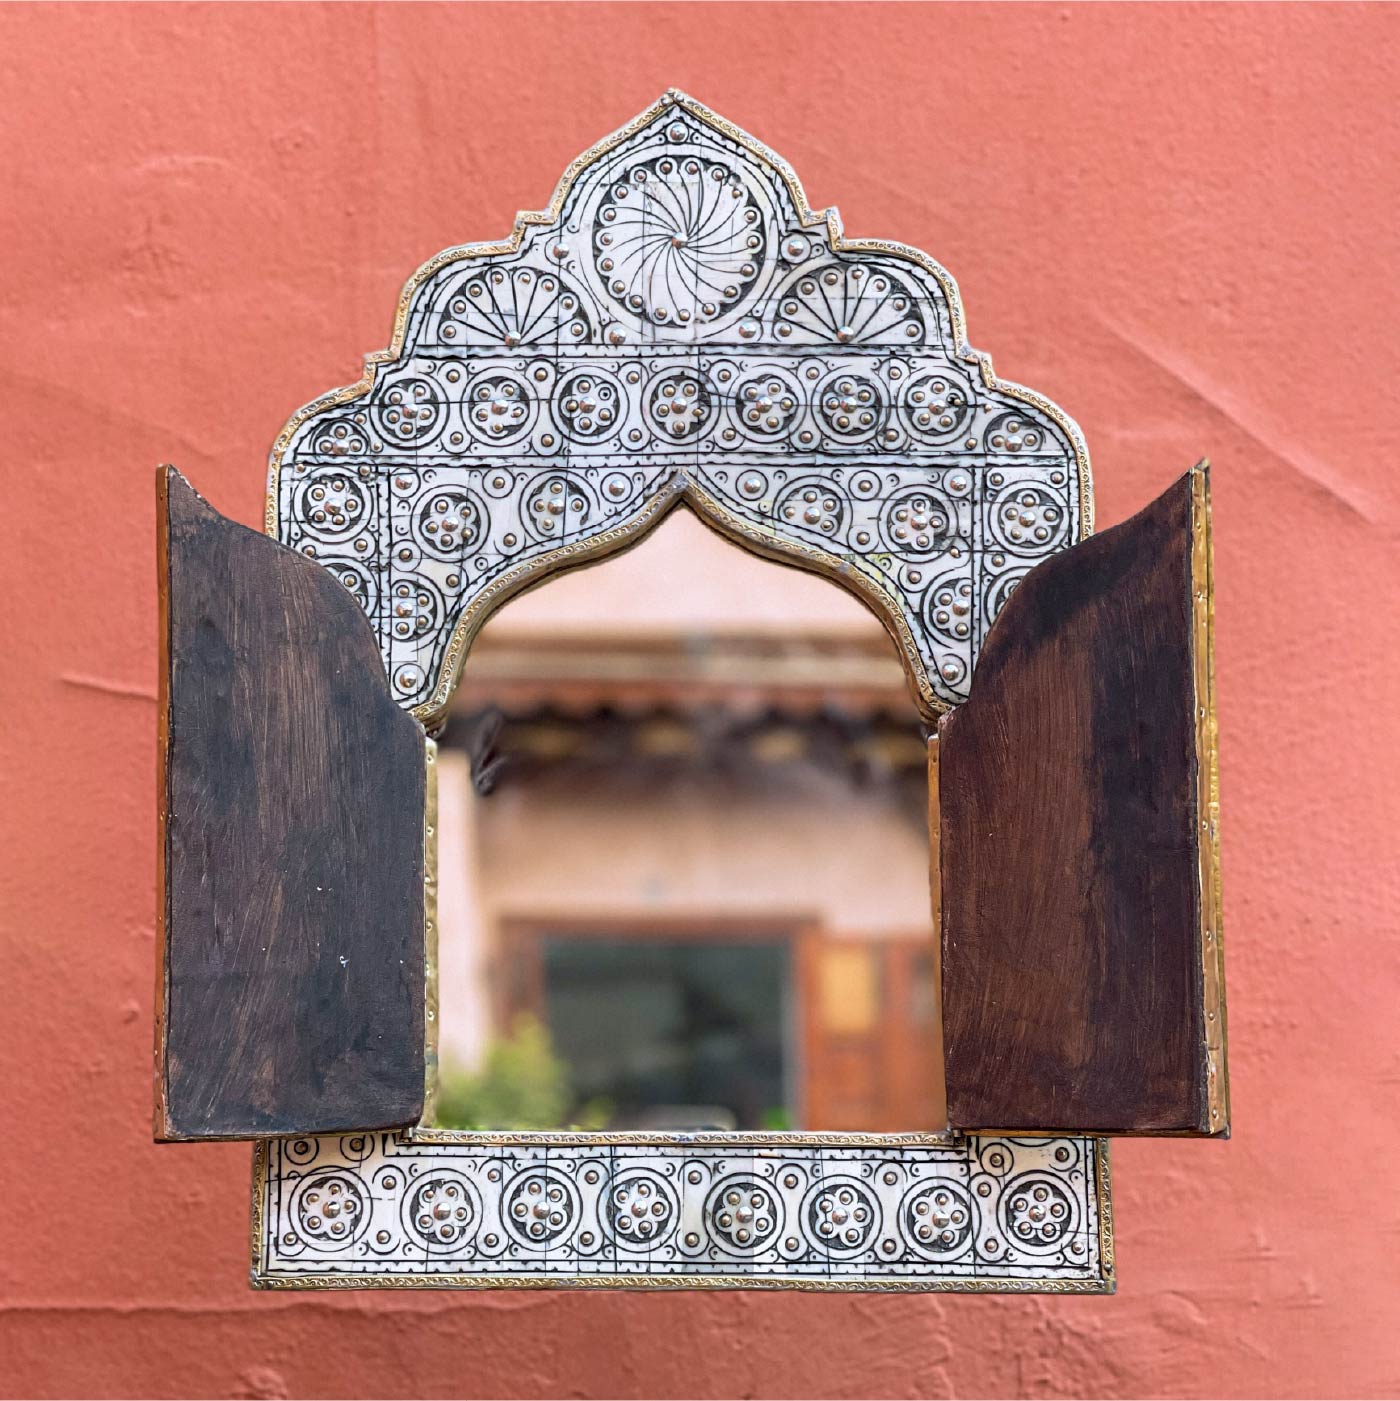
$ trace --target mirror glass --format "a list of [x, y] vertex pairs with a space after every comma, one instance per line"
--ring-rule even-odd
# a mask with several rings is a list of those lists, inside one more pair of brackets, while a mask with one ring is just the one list
[[679, 508], [630, 552], [556, 578], [508, 604], [487, 623], [471, 650], [439, 753], [439, 1126], [477, 1129], [923, 1131], [944, 1127], [935, 945], [930, 909], [926, 735], [893, 642], [866, 607], [832, 582], [747, 554]]

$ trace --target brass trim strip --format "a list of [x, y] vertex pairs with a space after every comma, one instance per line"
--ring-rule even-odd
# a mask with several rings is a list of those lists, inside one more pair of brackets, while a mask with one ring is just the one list
[[1095, 1295], [1116, 1293], [1116, 1281], [1110, 1276], [1079, 1280], [1050, 1280], [1011, 1278], [928, 1279], [912, 1277], [871, 1278], [836, 1281], [797, 1276], [689, 1275], [542, 1275], [537, 1277], [508, 1275], [433, 1275], [355, 1276], [332, 1274], [289, 1277], [259, 1275], [255, 1270], [250, 1278], [253, 1288], [271, 1290], [395, 1288], [412, 1289], [642, 1290], [652, 1292], [702, 1289], [719, 1290], [778, 1290], [804, 1292], [911, 1293], [989, 1293]]
[[267, 1163], [269, 1140], [256, 1140], [252, 1157], [252, 1182], [250, 1224], [251, 1261], [250, 1266], [250, 1283], [252, 1287], [260, 1287], [260, 1277], [265, 1268], [266, 1259], [264, 1234], [265, 1218], [265, 1199], [267, 1187]]
[[939, 1120], [948, 1130], [946, 1041], [944, 1035], [942, 890], [941, 837], [940, 738], [935, 728], [927, 738], [927, 814], [929, 845], [929, 864], [928, 868], [933, 946], [932, 975], [935, 1043], [937, 1050], [936, 1078]]
[[425, 737], [424, 894], [424, 966], [425, 988], [424, 1033], [424, 1097], [422, 1120], [428, 1124], [435, 1115], [438, 1090], [439, 1042], [439, 968], [438, 881], [438, 746], [433, 738]]
[[1109, 1138], [1101, 1138], [1097, 1140], [1098, 1146], [1098, 1193], [1097, 1198], [1101, 1277], [1106, 1282], [1103, 1292], [1110, 1293], [1116, 1292], [1116, 1272], [1114, 1238], [1114, 1224], [1111, 1179], [1110, 1142]]
[[1228, 1135], [1230, 1124], [1220, 862], [1220, 793], [1214, 650], [1214, 587], [1209, 462], [1202, 460], [1191, 471], [1191, 587], [1193, 618], [1193, 698], [1196, 729], [1200, 936], [1209, 1129], [1212, 1134]]
[[[880, 1148], [947, 1147], [967, 1135], [939, 1132], [876, 1133], [862, 1132], [750, 1131], [643, 1132], [558, 1130], [544, 1131], [495, 1131], [439, 1128], [419, 1124], [403, 1131], [404, 1140], [411, 1144], [433, 1144], [473, 1146], [649, 1146], [674, 1147], [717, 1146], [741, 1149], [768, 1150], [787, 1147]], [[1055, 1136], [1086, 1137], [1083, 1131]]]

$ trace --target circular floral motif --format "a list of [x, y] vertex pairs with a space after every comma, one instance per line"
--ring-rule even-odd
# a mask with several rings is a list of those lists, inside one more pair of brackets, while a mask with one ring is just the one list
[[488, 533], [489, 521], [485, 507], [473, 493], [463, 487], [445, 486], [431, 491], [422, 497], [416, 508], [414, 518], [414, 536], [427, 552], [441, 559], [455, 561], [480, 548]]
[[916, 436], [930, 442], [947, 441], [965, 432], [972, 415], [971, 396], [964, 382], [943, 369], [918, 375], [909, 381], [900, 402], [901, 415], [910, 431]]
[[672, 442], [693, 441], [703, 436], [712, 427], [713, 403], [709, 383], [692, 370], [674, 370], [659, 376], [650, 387], [647, 397], [647, 415], [661, 438]]
[[357, 1179], [346, 1171], [333, 1169], [311, 1175], [305, 1179], [298, 1190], [293, 1208], [293, 1217], [302, 1236], [315, 1242], [340, 1246], [348, 1245], [360, 1235], [367, 1224], [368, 1214], [364, 1189]]
[[761, 440], [770, 440], [789, 434], [802, 406], [802, 396], [797, 386], [785, 372], [770, 368], [747, 375], [738, 383], [734, 396], [734, 411], [746, 435]]
[[441, 624], [444, 614], [444, 601], [438, 585], [423, 576], [397, 574], [389, 592], [389, 621], [393, 636], [399, 640], [434, 637]]
[[554, 397], [552, 411], [558, 427], [569, 439], [592, 443], [617, 431], [625, 402], [623, 392], [617, 380], [609, 373], [590, 368], [572, 371], [561, 380]]
[[326, 468], [315, 472], [298, 484], [297, 515], [310, 536], [321, 541], [339, 541], [347, 539], [365, 526], [370, 516], [370, 496], [359, 479], [344, 469]]
[[911, 487], [890, 497], [881, 511], [880, 522], [881, 533], [887, 547], [902, 558], [925, 558], [946, 552], [955, 524], [952, 507], [934, 489], [927, 487]]
[[819, 389], [817, 404], [819, 414], [826, 429], [833, 437], [849, 442], [861, 441], [874, 435], [883, 416], [884, 406], [879, 387], [874, 380], [862, 374], [840, 371], [828, 377]]
[[930, 590], [925, 601], [925, 618], [931, 630], [943, 640], [962, 642], [970, 636], [973, 606], [973, 586], [970, 579], [963, 577], [947, 579]]
[[817, 1183], [808, 1193], [804, 1203], [804, 1218], [808, 1235], [831, 1256], [847, 1256], [855, 1254], [866, 1247], [880, 1225], [881, 1213], [877, 1199], [868, 1187], [854, 1178], [827, 1178]]
[[422, 445], [432, 440], [441, 430], [445, 417], [445, 406], [435, 385], [427, 379], [412, 377], [394, 381], [386, 386], [374, 406], [374, 414], [380, 433], [394, 443]]
[[641, 1169], [625, 1171], [613, 1179], [606, 1194], [604, 1216], [609, 1232], [620, 1247], [632, 1249], [648, 1249], [673, 1230], [679, 1218], [679, 1204], [671, 1185], [657, 1174]]
[[682, 326], [693, 321], [712, 321], [746, 301], [765, 262], [765, 225], [752, 193], [726, 165], [700, 157], [676, 153], [639, 163], [618, 176], [603, 195], [594, 223], [594, 264], [608, 292], [635, 315], [659, 326]]
[[1054, 546], [1066, 533], [1068, 515], [1063, 502], [1045, 487], [1022, 484], [1008, 489], [990, 504], [990, 514], [993, 533], [1011, 552], [1041, 554]]
[[987, 448], [990, 452], [1016, 454], [1033, 452], [1045, 448], [1046, 434], [1036, 423], [1016, 414], [1007, 414], [997, 419], [987, 429], [985, 439]]
[[528, 430], [533, 413], [533, 402], [526, 384], [514, 375], [503, 373], [480, 374], [471, 384], [468, 397], [467, 418], [473, 430], [492, 444], [504, 444], [516, 440]]
[[1028, 1173], [1012, 1180], [1003, 1190], [999, 1211], [1003, 1231], [1018, 1248], [1034, 1251], [1056, 1250], [1077, 1226], [1077, 1211], [1074, 1201], [1060, 1182], [1048, 1174]]
[[319, 422], [311, 438], [311, 450], [320, 455], [336, 457], [361, 455], [367, 452], [369, 444], [362, 424], [355, 418], [340, 417]]
[[551, 1169], [530, 1169], [521, 1173], [508, 1185], [504, 1199], [504, 1214], [506, 1225], [517, 1238], [530, 1245], [544, 1245], [558, 1240], [571, 1230], [577, 1221], [580, 1209], [578, 1190], [570, 1179]]
[[951, 1259], [962, 1253], [969, 1247], [977, 1228], [976, 1212], [971, 1198], [961, 1185], [945, 1181], [935, 1181], [918, 1185], [907, 1194], [901, 1206], [901, 1221], [904, 1233], [910, 1244], [919, 1254], [931, 1259]]
[[474, 1187], [456, 1170], [440, 1167], [425, 1174], [405, 1197], [403, 1207], [404, 1224], [409, 1233], [428, 1249], [461, 1249], [478, 1226], [481, 1218], [480, 1202]]
[[705, 1216], [719, 1245], [733, 1252], [749, 1254], [764, 1248], [779, 1231], [782, 1220], [782, 1207], [775, 1193], [767, 1184], [749, 1176], [732, 1176], [722, 1180], [711, 1189], [705, 1204]]
[[557, 472], [543, 474], [535, 478], [524, 493], [522, 516], [536, 538], [547, 541], [556, 540], [587, 525], [595, 514], [592, 493], [575, 475]]
[[779, 519], [828, 537], [837, 537], [843, 534], [847, 515], [847, 504], [838, 490], [830, 481], [819, 478], [810, 478], [793, 483], [775, 502], [774, 513]]

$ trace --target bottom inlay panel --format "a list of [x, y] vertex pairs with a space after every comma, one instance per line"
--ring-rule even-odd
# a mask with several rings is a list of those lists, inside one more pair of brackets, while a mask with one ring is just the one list
[[254, 1284], [259, 1287], [694, 1287], [1111, 1293], [1113, 1269], [1107, 1142], [1090, 1138], [973, 1138], [891, 1146], [844, 1142], [635, 1144], [462, 1141], [411, 1142], [387, 1133], [265, 1141], [256, 1147], [253, 1214]]

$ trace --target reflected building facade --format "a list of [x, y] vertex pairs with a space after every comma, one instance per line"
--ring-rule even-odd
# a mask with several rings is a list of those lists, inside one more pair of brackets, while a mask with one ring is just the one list
[[439, 754], [440, 1123], [475, 1128], [927, 1130], [943, 1127], [936, 949], [930, 908], [926, 734], [893, 643], [867, 609], [829, 582], [746, 555], [679, 509], [630, 553], [556, 580], [503, 608], [474, 643]]

